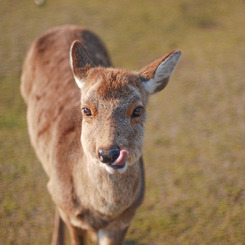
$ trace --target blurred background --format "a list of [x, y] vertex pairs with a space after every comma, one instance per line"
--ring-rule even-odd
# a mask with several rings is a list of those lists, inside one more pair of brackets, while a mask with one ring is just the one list
[[128, 245], [197, 244], [245, 244], [245, 14], [245, 1], [239, 0], [154, 0], [148, 1], [116, 0], [55, 0], [39, 1], [39, 5], [29, 0], [1, 0], [0, 7], [0, 233], [0, 244], [50, 244], [53, 227], [54, 207], [46, 188], [47, 178], [30, 145], [26, 125], [26, 108], [19, 92], [21, 66], [28, 48], [35, 37], [51, 27], [66, 24], [75, 24], [88, 27], [97, 33], [108, 47], [114, 66], [136, 70], [176, 48], [182, 50], [182, 58], [169, 84], [164, 91], [152, 97], [148, 107], [144, 151], [146, 175], [146, 192], [144, 204], [140, 207], [131, 226], [126, 239]]

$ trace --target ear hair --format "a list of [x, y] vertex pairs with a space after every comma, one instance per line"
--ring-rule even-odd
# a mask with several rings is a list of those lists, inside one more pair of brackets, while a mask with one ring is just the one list
[[139, 74], [141, 78], [143, 85], [145, 89], [148, 93], [153, 94], [158, 92], [165, 88], [172, 74], [176, 67], [181, 55], [181, 51], [173, 51], [161, 59], [159, 59], [140, 70]]
[[73, 42], [70, 49], [70, 65], [73, 72], [74, 78], [79, 88], [82, 88], [84, 83], [84, 81], [87, 75], [88, 70], [92, 68], [94, 65], [86, 50], [80, 41], [77, 40]]

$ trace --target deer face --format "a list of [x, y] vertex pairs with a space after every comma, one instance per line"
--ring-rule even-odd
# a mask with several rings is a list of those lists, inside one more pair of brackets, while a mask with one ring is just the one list
[[111, 173], [121, 173], [125, 171], [128, 166], [136, 162], [141, 156], [143, 141], [144, 130], [145, 108], [147, 100], [147, 95], [138, 76], [118, 69], [106, 68], [93, 68], [88, 74], [86, 78], [86, 83], [81, 91], [82, 129], [81, 140], [85, 153], [95, 162], [100, 166], [104, 168]]
[[81, 88], [82, 129], [81, 140], [85, 155], [96, 164], [107, 171], [112, 174], [124, 172], [128, 166], [132, 165], [138, 161], [142, 154], [143, 138], [144, 132], [145, 108], [149, 95], [157, 92], [163, 89], [166, 85], [180, 57], [180, 52], [174, 52], [163, 58], [152, 63], [144, 68], [139, 72], [130, 72], [119, 69], [98, 67], [89, 57], [85, 49], [80, 42], [75, 41], [71, 48], [71, 65], [77, 85]]

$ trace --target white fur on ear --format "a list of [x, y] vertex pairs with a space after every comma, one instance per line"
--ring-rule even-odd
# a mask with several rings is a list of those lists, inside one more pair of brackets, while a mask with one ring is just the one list
[[156, 89], [158, 85], [158, 84], [153, 82], [153, 79], [150, 80], [146, 81], [145, 81], [142, 83], [146, 91], [150, 93], [150, 94], [154, 94], [154, 92]]
[[71, 45], [69, 53], [69, 58], [70, 66], [73, 72], [73, 64], [72, 51], [73, 46]]
[[181, 55], [181, 51], [176, 51], [171, 54], [165, 59], [160, 63], [155, 71], [154, 77], [148, 80], [144, 81], [143, 80], [143, 85], [146, 91], [147, 91], [151, 94], [153, 94], [163, 89], [167, 84], [170, 78], [176, 67]]
[[[71, 46], [69, 54], [70, 66], [73, 72], [74, 79], [77, 85], [81, 90], [85, 83], [85, 78], [79, 74], [78, 69], [78, 63], [80, 68], [82, 68], [81, 64], [80, 64], [83, 56], [87, 57], [86, 56], [86, 53], [84, 53], [84, 49], [82, 45], [79, 41], [74, 41]], [[86, 61], [88, 60], [84, 60], [84, 66], [86, 65]]]
[[81, 79], [77, 77], [74, 75], [74, 78], [77, 85], [80, 89], [82, 89], [85, 83], [85, 79]]
[[[73, 72], [73, 76], [76, 83], [79, 88], [82, 89], [82, 88], [84, 84], [84, 80], [77, 77], [74, 73], [75, 72]], [[73, 65], [72, 50], [72, 45], [70, 49], [69, 56], [70, 66], [72, 70], [73, 71]]]

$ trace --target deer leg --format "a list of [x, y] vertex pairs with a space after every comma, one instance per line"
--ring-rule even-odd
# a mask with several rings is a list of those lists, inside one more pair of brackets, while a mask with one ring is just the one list
[[86, 231], [79, 228], [75, 227], [71, 225], [69, 226], [68, 226], [70, 234], [71, 240], [71, 244], [74, 245], [86, 245], [87, 243], [87, 233]]
[[59, 212], [57, 208], [56, 207], [55, 218], [54, 229], [52, 239], [52, 245], [64, 245], [64, 234], [65, 236], [64, 232], [65, 228], [64, 223], [61, 218]]
[[97, 233], [99, 232], [93, 231], [88, 231], [89, 238], [93, 244], [98, 244], [98, 234]]
[[99, 245], [123, 245], [125, 236], [127, 232], [128, 228], [126, 228], [122, 230], [107, 230], [103, 229], [99, 230], [98, 235]]

